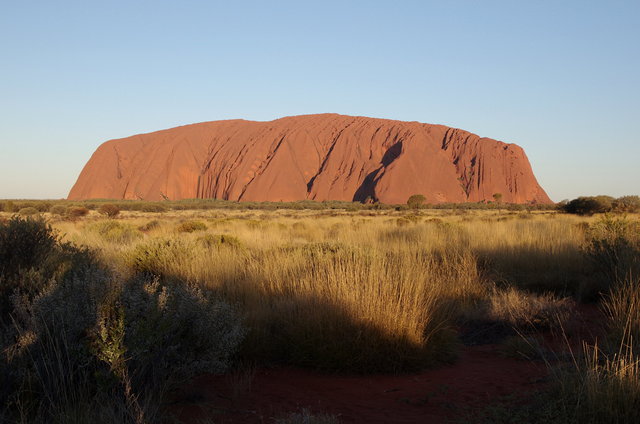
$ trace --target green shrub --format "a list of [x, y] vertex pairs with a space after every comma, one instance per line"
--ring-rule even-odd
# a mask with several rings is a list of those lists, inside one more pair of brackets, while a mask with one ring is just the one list
[[385, 230], [381, 232], [379, 236], [380, 240], [386, 243], [392, 242], [409, 243], [419, 243], [422, 237], [422, 232], [419, 227], [408, 225], [412, 222], [404, 218], [399, 218], [397, 221], [398, 228]]
[[160, 213], [168, 211], [168, 207], [162, 204], [156, 203], [144, 203], [140, 208], [141, 212], [156, 213]]
[[104, 240], [112, 243], [123, 244], [129, 243], [141, 237], [141, 235], [135, 228], [130, 225], [116, 221], [109, 220], [107, 221], [102, 221], [94, 223], [89, 227], [91, 231], [98, 233]]
[[39, 212], [36, 208], [32, 207], [27, 207], [19, 210], [18, 214], [24, 216], [30, 216], [37, 215]]
[[[194, 287], [180, 283], [172, 284], [138, 278], [131, 281], [115, 282], [110, 275], [95, 268], [84, 268], [71, 278], [54, 280], [31, 301], [23, 301], [21, 320], [16, 322], [16, 332], [15, 342], [1, 348], [10, 355], [0, 357], [0, 367], [10, 365], [13, 393], [6, 393], [1, 414], [11, 407], [9, 399], [26, 397], [40, 406], [26, 409], [27, 422], [38, 422], [35, 418], [40, 414], [48, 416], [40, 422], [59, 422], [79, 402], [88, 403], [95, 407], [101, 404], [130, 418], [114, 422], [161, 422], [163, 396], [177, 385], [200, 373], [224, 373], [244, 334], [240, 318], [229, 305]], [[92, 419], [71, 422], [112, 422], [107, 419], [96, 420], [103, 407], [90, 414]], [[145, 417], [137, 421], [130, 417]]]
[[624, 217], [615, 218], [609, 215], [605, 215], [595, 223], [589, 226], [587, 233], [587, 243], [584, 250], [586, 255], [598, 269], [606, 275], [611, 283], [623, 278], [628, 274], [640, 275], [640, 223]]
[[160, 222], [157, 220], [152, 220], [141, 226], [138, 229], [143, 232], [147, 232], [151, 231], [160, 227]]
[[614, 200], [613, 203], [613, 209], [618, 212], [636, 213], [640, 211], [640, 196], [634, 195], [632, 196], [623, 196]]
[[167, 265], [174, 261], [188, 260], [194, 252], [193, 246], [181, 239], [153, 239], [146, 243], [138, 244], [133, 250], [126, 255], [126, 260], [129, 267], [136, 272], [149, 273], [162, 276], [166, 274]]
[[228, 304], [214, 298], [196, 287], [182, 282], [172, 283], [138, 278], [124, 285], [120, 302], [124, 310], [126, 335], [124, 340], [127, 347], [127, 363], [131, 370], [131, 376], [135, 385], [143, 387], [168, 382], [183, 381], [202, 373], [221, 373], [226, 371], [231, 357], [236, 351], [245, 334], [238, 316]]
[[72, 206], [67, 209], [67, 217], [68, 217], [73, 220], [80, 218], [87, 215], [89, 213], [89, 209], [79, 206]]
[[63, 216], [67, 214], [67, 207], [63, 205], [55, 205], [51, 207], [49, 211], [50, 213], [56, 215]]
[[609, 344], [614, 347], [608, 350], [613, 351], [618, 347], [627, 344], [632, 348], [634, 352], [640, 353], [640, 276], [633, 277], [628, 275], [624, 280], [619, 281], [605, 297], [603, 303], [603, 308], [609, 322], [608, 329], [608, 337]]
[[[164, 282], [137, 277], [129, 281], [119, 281], [93, 261], [91, 253], [59, 242], [54, 231], [43, 221], [15, 217], [0, 226], [0, 334], [0, 420], [11, 422], [77, 422], [122, 423], [162, 422], [163, 395], [176, 384], [199, 373], [219, 373], [225, 371], [244, 334], [239, 317], [229, 305], [190, 285]], [[18, 282], [11, 288], [6, 285], [9, 280]], [[34, 278], [43, 283], [34, 286]]]
[[207, 229], [207, 226], [203, 221], [190, 220], [182, 223], [177, 227], [177, 232], [182, 232], [191, 233], [197, 231], [203, 231]]
[[224, 246], [237, 248], [242, 247], [242, 244], [238, 238], [234, 236], [221, 234], [207, 234], [197, 239], [200, 244], [207, 248], [211, 248], [215, 247]]
[[41, 201], [33, 204], [33, 207], [39, 211], [40, 212], [48, 212], [52, 206], [50, 202], [48, 202]]
[[424, 195], [420, 194], [415, 194], [411, 196], [410, 196], [407, 201], [407, 206], [413, 209], [417, 209], [421, 207], [425, 202], [426, 201], [426, 197]]
[[603, 213], [612, 211], [614, 199], [609, 196], [591, 196], [589, 197], [579, 197], [570, 201], [564, 206], [564, 210], [568, 213], [583, 215], [592, 215], [596, 213]]
[[[40, 306], [46, 304], [44, 299], [58, 293], [55, 285], [71, 280], [80, 274], [81, 270], [93, 263], [92, 255], [88, 251], [60, 242], [54, 230], [43, 219], [26, 219], [15, 217], [0, 224], [0, 349], [3, 353], [0, 357], [0, 396], [0, 419], [15, 402], [25, 401], [19, 388], [27, 390], [27, 400], [42, 395], [40, 406], [56, 399], [64, 390], [53, 382], [47, 371], [52, 371], [54, 355], [59, 353], [57, 339], [48, 338], [46, 343], [39, 343], [41, 336], [48, 331], [47, 336], [53, 335], [61, 337], [76, 323], [83, 320], [83, 314], [74, 315], [68, 324], [57, 326], [60, 322], [50, 320], [48, 316], [38, 320], [34, 314], [40, 314]], [[77, 333], [74, 342], [74, 354], [57, 357], [62, 368], [79, 356], [82, 347], [77, 341], [81, 339]], [[65, 313], [81, 305], [74, 304], [74, 299], [66, 297], [68, 305], [57, 309]], [[77, 384], [72, 373], [60, 376], [71, 384]], [[49, 354], [50, 362], [43, 359], [44, 354]], [[21, 422], [33, 422], [28, 419], [23, 418]], [[56, 326], [56, 332], [51, 331]]]
[[74, 265], [91, 262], [91, 255], [85, 250], [79, 249], [68, 243], [61, 243], [56, 232], [43, 219], [37, 219], [14, 217], [8, 221], [0, 224], [0, 306], [0, 315], [5, 312], [10, 312], [8, 305], [10, 301], [9, 296], [13, 294], [22, 294], [30, 296], [36, 293], [46, 285], [49, 278], [63, 278]]
[[3, 210], [10, 213], [13, 212], [15, 212], [16, 208], [14, 202], [10, 201], [5, 201], [4, 204]]
[[36, 267], [45, 262], [47, 257], [53, 252], [57, 242], [57, 235], [48, 223], [41, 219], [25, 219], [18, 217], [13, 217], [8, 221], [0, 224], [0, 282], [15, 277], [25, 270]]
[[120, 212], [120, 210], [116, 205], [112, 204], [102, 204], [98, 210], [99, 213], [104, 215], [110, 218], [115, 218]]

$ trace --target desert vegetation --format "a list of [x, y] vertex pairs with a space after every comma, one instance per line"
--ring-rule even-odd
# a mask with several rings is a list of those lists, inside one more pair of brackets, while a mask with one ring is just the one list
[[[640, 329], [640, 227], [638, 216], [624, 209], [625, 214], [575, 215], [554, 208], [483, 204], [476, 210], [461, 204], [451, 209], [429, 209], [422, 203], [397, 206], [306, 202], [248, 205], [221, 201], [145, 202], [50, 202], [37, 208], [36, 202], [5, 201], [12, 209], [0, 215], [0, 326], [2, 419], [8, 422], [161, 422], [171, 415], [169, 400], [177, 387], [197, 375], [222, 373], [241, 362], [263, 367], [291, 366], [342, 374], [410, 373], [456, 362], [465, 347], [488, 341], [518, 355], [548, 363], [548, 383], [539, 404], [524, 414], [532, 422], [633, 422], [638, 419], [638, 360]], [[572, 332], [572, 319], [585, 303], [602, 310], [604, 336], [561, 347], [567, 354], [550, 355], [541, 334]], [[338, 422], [338, 418], [320, 413], [296, 410], [277, 422]], [[22, 208], [35, 208], [36, 214], [17, 214]], [[498, 416], [489, 414], [488, 421], [499, 422]]]

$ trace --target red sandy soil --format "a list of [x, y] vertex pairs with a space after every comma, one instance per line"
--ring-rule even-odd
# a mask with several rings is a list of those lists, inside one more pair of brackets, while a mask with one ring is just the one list
[[120, 199], [147, 200], [209, 198], [246, 201], [270, 201], [325, 200], [364, 201], [369, 199], [391, 204], [405, 203], [412, 194], [424, 194], [428, 203], [492, 201], [494, 193], [501, 193], [503, 202], [524, 203], [528, 202], [551, 203], [550, 199], [538, 183], [523, 149], [515, 144], [508, 144], [447, 126], [332, 114], [321, 114], [289, 117], [267, 122], [232, 120], [200, 123], [109, 141], [99, 147], [85, 166], [69, 195], [69, 199]]
[[183, 422], [193, 424], [208, 417], [217, 423], [273, 423], [275, 419], [305, 408], [318, 413], [330, 413], [338, 416], [342, 423], [438, 423], [446, 422], [467, 408], [474, 408], [489, 404], [501, 397], [516, 394], [524, 397], [542, 386], [547, 370], [543, 363], [507, 358], [497, 354], [495, 345], [466, 347], [455, 364], [411, 375], [343, 376], [329, 375], [307, 370], [284, 368], [259, 370], [255, 375], [250, 390], [239, 396], [240, 400], [234, 403], [231, 399], [229, 377], [205, 376], [197, 379], [185, 394], [185, 399], [173, 405], [172, 409]]
[[[492, 404], [505, 397], [526, 402], [534, 392], [544, 389], [548, 384], [548, 366], [542, 360], [532, 361], [505, 357], [499, 344], [464, 347], [457, 361], [453, 364], [415, 374], [354, 376], [334, 375], [288, 367], [256, 370], [249, 386], [242, 386], [234, 376], [202, 376], [184, 388], [169, 408], [184, 423], [197, 423], [207, 418], [217, 423], [273, 423], [275, 418], [281, 418], [293, 412], [299, 412], [304, 408], [316, 413], [327, 413], [335, 415], [344, 423], [445, 423]], [[566, 325], [565, 330], [540, 334], [544, 347], [557, 352], [568, 351], [567, 345], [577, 353], [583, 340], [592, 343], [603, 334], [601, 313], [595, 305], [578, 305], [572, 318]]]

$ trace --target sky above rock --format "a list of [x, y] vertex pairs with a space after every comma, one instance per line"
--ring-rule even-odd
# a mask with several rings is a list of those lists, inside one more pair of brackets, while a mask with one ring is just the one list
[[638, 1], [562, 1], [515, 2], [507, 1], [428, 1], [216, 2], [170, 1], [54, 2], [3, 2], [0, 8], [0, 198], [64, 198], [95, 149], [105, 140], [197, 122], [234, 118], [269, 120], [285, 116], [328, 112], [448, 125], [524, 147], [538, 180], [553, 200], [596, 194], [640, 194], [640, 137], [636, 126], [640, 119], [640, 5]]

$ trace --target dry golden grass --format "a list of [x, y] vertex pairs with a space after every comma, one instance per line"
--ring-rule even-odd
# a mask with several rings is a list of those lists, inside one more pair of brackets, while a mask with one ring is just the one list
[[[196, 282], [241, 306], [250, 332], [243, 352], [252, 360], [280, 361], [329, 369], [356, 371], [401, 371], [455, 358], [456, 342], [452, 328], [458, 318], [477, 306], [495, 301], [495, 284], [567, 294], [576, 292], [586, 264], [581, 253], [586, 219], [546, 212], [516, 213], [493, 211], [358, 211], [270, 211], [216, 210], [212, 211], [171, 211], [160, 215], [123, 211], [118, 221], [128, 228], [141, 228], [140, 237], [106, 237], [95, 230], [104, 219], [93, 212], [86, 218], [77, 222], [59, 221], [54, 224], [69, 240], [98, 250], [105, 261], [125, 276], [140, 270], [184, 281]], [[511, 298], [512, 315], [529, 300], [514, 295], [501, 297], [502, 305]], [[197, 221], [204, 223], [194, 232], [182, 232], [183, 224]], [[229, 238], [234, 243], [214, 242], [222, 236]]]

